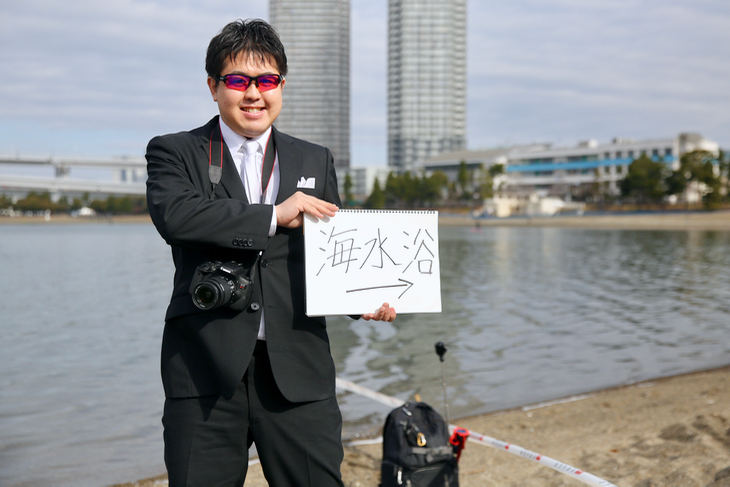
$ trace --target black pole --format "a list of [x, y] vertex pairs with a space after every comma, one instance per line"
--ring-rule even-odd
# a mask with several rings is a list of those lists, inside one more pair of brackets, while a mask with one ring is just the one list
[[442, 379], [442, 384], [444, 396], [444, 406], [446, 418], [447, 426], [450, 425], [449, 411], [447, 395], [447, 391], [444, 371], [443, 364], [444, 360], [444, 356], [447, 351], [446, 345], [442, 342], [437, 342], [435, 345], [435, 349], [438, 356], [439, 356]]

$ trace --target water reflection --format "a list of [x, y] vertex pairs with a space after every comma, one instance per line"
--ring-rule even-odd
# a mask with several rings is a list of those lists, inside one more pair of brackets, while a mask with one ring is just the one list
[[[334, 317], [328, 324], [338, 375], [405, 400], [415, 393], [442, 410], [441, 368], [433, 345], [440, 340], [449, 346], [444, 365], [452, 418], [566, 396], [604, 387], [728, 364], [730, 311], [730, 232], [615, 231], [547, 228], [440, 228], [442, 314], [402, 315], [393, 323], [365, 322]], [[129, 481], [130, 470], [140, 477], [163, 472], [160, 416], [163, 398], [159, 375], [159, 352], [164, 312], [172, 285], [171, 253], [151, 225], [52, 225], [0, 227], [0, 356], [0, 448], [3, 452], [0, 485], [99, 485]], [[339, 397], [348, 436], [379, 429], [389, 408], [349, 393]]]
[[[619, 231], [546, 228], [487, 228], [477, 232], [470, 228], [442, 228], [440, 232], [443, 314], [400, 316], [395, 324], [383, 326], [360, 322], [339, 325], [352, 333], [346, 351], [338, 351], [340, 375], [404, 400], [416, 392], [437, 407], [442, 407], [441, 375], [433, 344], [442, 340], [451, 346], [445, 364], [452, 417], [505, 408], [681, 372], [721, 365], [728, 362], [725, 335], [730, 323], [728, 308], [730, 293], [730, 232]], [[345, 417], [357, 427], [378, 427], [383, 415], [376, 405], [347, 394], [340, 397]]]

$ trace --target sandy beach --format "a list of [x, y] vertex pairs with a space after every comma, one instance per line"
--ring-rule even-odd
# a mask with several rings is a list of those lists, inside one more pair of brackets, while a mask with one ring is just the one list
[[[559, 401], [460, 419], [453, 422], [471, 431], [519, 446], [583, 470], [618, 486], [651, 487], [693, 486], [698, 487], [730, 487], [730, 366], [722, 368], [655, 380], [591, 393]], [[551, 487], [586, 485], [581, 482], [538, 463], [480, 444], [469, 442], [460, 460], [460, 483], [461, 487], [518, 486]], [[345, 485], [349, 487], [376, 487], [379, 481], [382, 444], [347, 446], [342, 469]], [[249, 469], [246, 487], [267, 486], [259, 464]], [[165, 485], [165, 476], [127, 484], [123, 487]]]
[[[598, 392], [578, 400], [532, 408], [528, 407], [457, 420], [457, 425], [553, 458], [620, 486], [729, 486], [730, 479], [730, 367], [631, 385]], [[559, 486], [583, 485], [581, 482], [542, 465], [480, 444], [468, 443], [460, 461], [460, 485], [465, 487], [488, 486]], [[376, 486], [381, 452], [380, 444], [348, 448], [343, 469], [347, 486]]]
[[574, 215], [543, 217], [490, 218], [475, 220], [467, 216], [457, 216], [445, 214], [441, 214], [439, 220], [439, 226], [477, 226], [484, 227], [499, 226], [522, 227], [562, 227], [600, 229], [668, 230], [730, 230], [730, 211], [724, 210], [713, 212], [660, 212], [616, 214], [592, 214], [580, 216]]
[[[730, 209], [711, 212], [696, 211], [684, 212], [659, 212], [619, 214], [615, 213], [599, 214], [534, 217], [490, 218], [476, 220], [467, 215], [459, 215], [441, 211], [439, 218], [439, 226], [452, 226], [487, 227], [498, 226], [521, 227], [561, 227], [603, 229], [670, 230], [730, 230]], [[66, 224], [99, 223], [106, 224], [151, 223], [149, 215], [125, 215], [109, 217], [102, 216], [88, 217], [72, 217], [68, 215], [51, 215], [49, 221], [40, 216], [28, 217], [0, 217], [0, 224]]]

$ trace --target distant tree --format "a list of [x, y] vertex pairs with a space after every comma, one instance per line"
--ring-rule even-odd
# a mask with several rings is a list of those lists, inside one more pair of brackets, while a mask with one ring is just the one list
[[469, 187], [472, 179], [466, 163], [463, 159], [460, 163], [457, 175], [457, 182], [460, 188], [460, 200], [469, 199], [471, 196], [470, 188]]
[[[723, 153], [717, 159], [712, 153], [702, 150], [696, 150], [682, 155], [680, 159], [680, 167], [669, 175], [666, 180], [667, 194], [681, 194], [685, 192], [691, 183], [695, 183], [702, 194], [702, 200], [705, 207], [709, 209], [717, 208], [722, 198], [722, 185], [721, 172], [723, 168], [722, 162], [725, 157]], [[719, 173], [715, 174], [715, 164], [718, 164]]]
[[428, 177], [424, 175], [421, 180], [419, 200], [421, 200], [422, 206], [433, 207], [440, 205], [447, 190], [449, 181], [445, 173], [441, 171], [436, 171]]
[[591, 184], [589, 193], [587, 194], [593, 201], [597, 202], [600, 208], [603, 208], [606, 198], [608, 194], [608, 181], [601, 181], [601, 173], [599, 168], [594, 168], [594, 180]]
[[0, 209], [5, 208], [12, 206], [12, 198], [3, 194], [0, 194]]
[[420, 189], [421, 182], [419, 177], [414, 175], [409, 171], [407, 171], [400, 176], [402, 181], [400, 186], [402, 191], [401, 198], [405, 204], [406, 207], [413, 207], [417, 205], [421, 191], [421, 187]]
[[721, 180], [724, 180], [724, 185], [725, 199], [730, 201], [730, 155], [726, 151], [720, 150], [718, 159], [719, 163], [720, 170]]
[[67, 199], [69, 203], [69, 209], [72, 210], [77, 210], [81, 209], [84, 205], [84, 203], [81, 198], [75, 198], [71, 199], [69, 196]]
[[419, 191], [418, 187], [419, 181], [414, 179], [411, 173], [408, 171], [399, 175], [392, 172], [388, 175], [384, 191], [386, 203], [389, 207], [409, 207], [413, 206]]
[[401, 181], [397, 174], [392, 171], [388, 175], [386, 181], [384, 191], [385, 202], [386, 206], [391, 207], [396, 207], [399, 203], [400, 195], [402, 194], [401, 185]]
[[376, 178], [374, 182], [372, 192], [368, 197], [365, 202], [365, 207], [371, 209], [380, 209], [385, 207], [386, 200], [385, 195], [381, 189], [380, 186], [379, 180]]
[[343, 185], [345, 201], [343, 202], [345, 207], [352, 206], [353, 202], [352, 188], [353, 186], [352, 180], [350, 175], [348, 171], [345, 177], [344, 186]]
[[481, 199], [490, 198], [494, 195], [494, 178], [504, 172], [504, 164], [494, 164], [487, 168], [483, 165], [477, 173], [476, 178], [476, 191]]
[[97, 214], [105, 214], [109, 212], [108, 207], [109, 209], [108, 200], [91, 200], [87, 206], [94, 210]]
[[645, 155], [643, 155], [635, 160], [629, 165], [627, 174], [620, 184], [621, 192], [624, 197], [633, 198], [639, 203], [643, 204], [651, 202], [660, 202], [666, 194], [664, 184], [666, 177], [666, 165], [662, 162], [654, 161]]
[[46, 210], [57, 211], [58, 207], [58, 204], [52, 201], [50, 193], [46, 191], [41, 193], [32, 192], [28, 193], [25, 197], [17, 201], [14, 206], [15, 210], [37, 212]]

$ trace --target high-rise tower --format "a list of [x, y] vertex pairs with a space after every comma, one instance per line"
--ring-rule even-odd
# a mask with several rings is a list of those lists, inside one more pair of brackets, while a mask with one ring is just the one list
[[270, 21], [278, 32], [286, 50], [289, 68], [283, 93], [283, 109], [275, 124], [282, 132], [328, 147], [332, 152], [337, 166], [350, 166], [350, 86], [349, 81], [350, 61], [350, 0], [270, 0]]
[[424, 160], [444, 152], [466, 148], [466, 0], [389, 0], [388, 25], [388, 165], [407, 170], [414, 162]]

